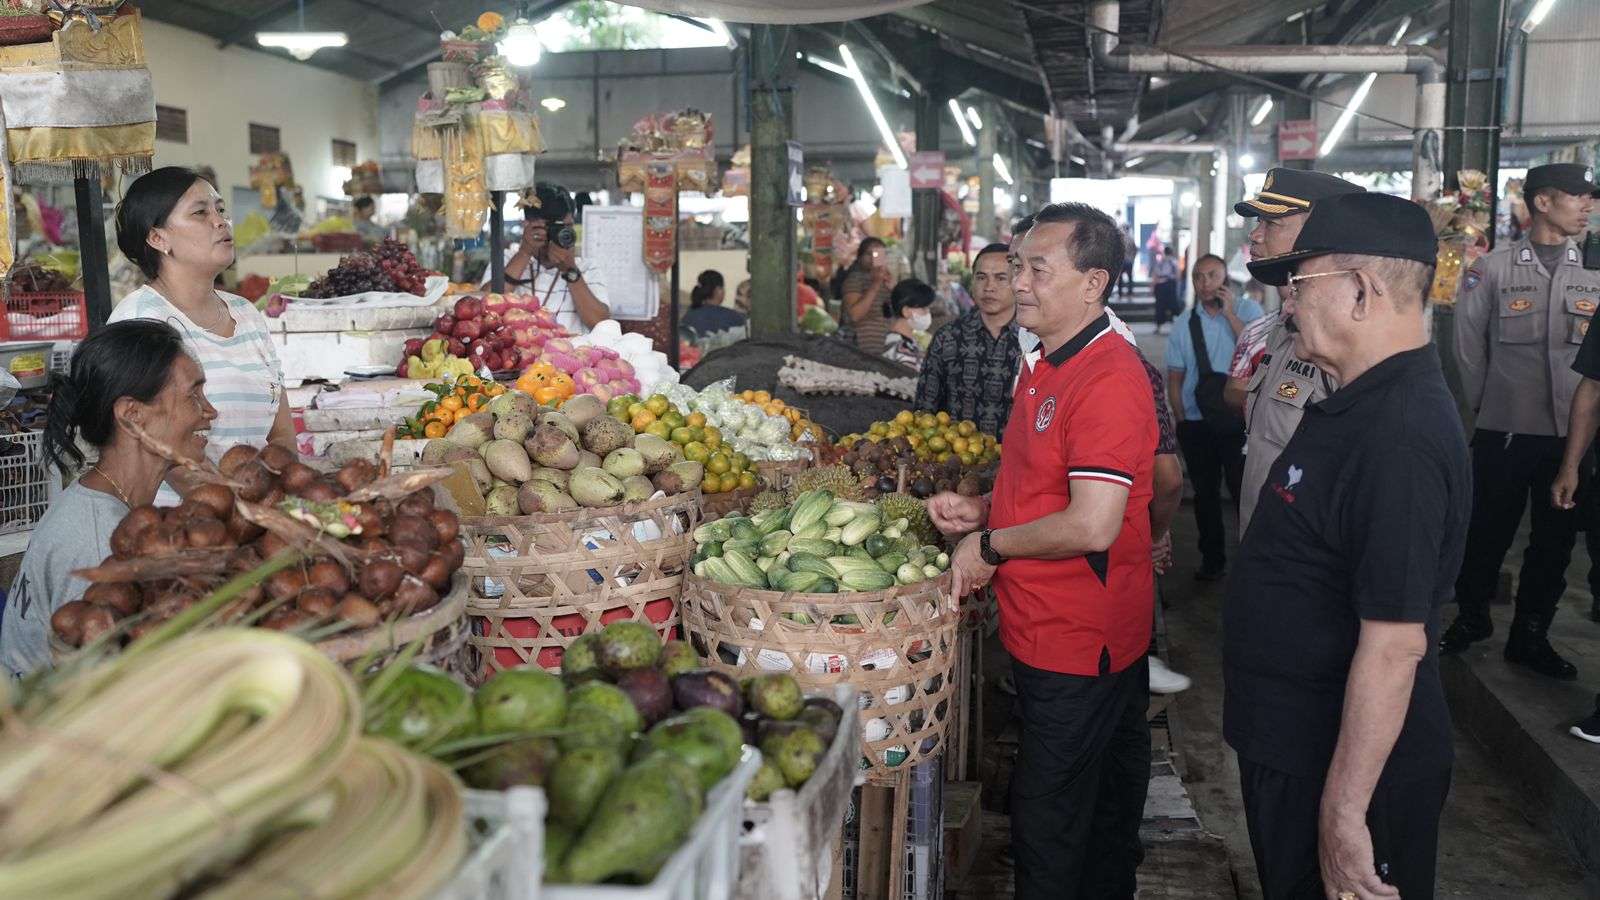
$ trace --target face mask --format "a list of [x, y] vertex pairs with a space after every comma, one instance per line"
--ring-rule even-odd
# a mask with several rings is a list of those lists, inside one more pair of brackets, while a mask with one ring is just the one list
[[906, 317], [913, 330], [920, 331], [927, 331], [931, 326], [932, 319], [931, 313], [924, 311], [908, 311]]

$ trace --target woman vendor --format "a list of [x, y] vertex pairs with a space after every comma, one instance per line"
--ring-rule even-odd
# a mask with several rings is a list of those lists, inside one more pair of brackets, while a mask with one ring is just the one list
[[[201, 366], [217, 416], [205, 452], [214, 462], [233, 445], [265, 446], [268, 442], [295, 449], [294, 429], [283, 385], [281, 366], [265, 318], [247, 299], [215, 289], [216, 277], [234, 262], [232, 227], [217, 189], [191, 169], [164, 166], [138, 178], [129, 187], [116, 213], [117, 243], [126, 257], [140, 268], [150, 283], [125, 297], [112, 312], [110, 322], [149, 318], [169, 323], [181, 336], [186, 350]], [[156, 505], [176, 505], [188, 483], [183, 473], [175, 471], [171, 488], [163, 488]]]
[[[49, 405], [43, 444], [48, 459], [63, 472], [80, 471], [80, 476], [54, 499], [34, 530], [0, 618], [0, 669], [16, 678], [51, 665], [48, 637], [52, 613], [68, 602], [81, 598], [90, 584], [71, 572], [97, 566], [110, 554], [110, 534], [131, 508], [151, 503], [173, 464], [134, 437], [134, 425], [179, 455], [197, 460], [207, 447], [208, 431], [220, 413], [206, 398], [207, 378], [177, 330], [162, 322], [135, 319], [108, 325], [92, 332], [74, 352], [68, 375], [59, 379]], [[80, 441], [96, 451], [92, 464], [79, 447]]]

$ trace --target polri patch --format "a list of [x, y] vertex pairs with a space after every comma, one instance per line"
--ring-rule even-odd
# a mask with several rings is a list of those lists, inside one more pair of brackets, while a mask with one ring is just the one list
[[1508, 308], [1514, 312], [1520, 312], [1528, 310], [1534, 305], [1532, 300], [1527, 298], [1516, 298], [1508, 304]]

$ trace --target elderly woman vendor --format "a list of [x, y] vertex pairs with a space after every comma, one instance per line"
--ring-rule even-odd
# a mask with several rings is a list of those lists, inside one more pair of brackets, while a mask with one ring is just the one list
[[[59, 381], [49, 404], [44, 446], [47, 457], [63, 472], [79, 472], [76, 480], [56, 497], [35, 528], [0, 618], [0, 669], [16, 678], [50, 666], [48, 639], [51, 616], [66, 603], [83, 598], [90, 583], [70, 573], [99, 565], [110, 553], [110, 534], [132, 508], [151, 503], [174, 464], [133, 436], [137, 428], [180, 455], [197, 460], [205, 450], [210, 428], [219, 415], [206, 396], [206, 374], [186, 349], [180, 332], [164, 322], [134, 319], [97, 328], [74, 352], [68, 375]], [[110, 611], [91, 607], [84, 619], [85, 631], [111, 627]], [[80, 442], [95, 452], [91, 461], [80, 448]]]

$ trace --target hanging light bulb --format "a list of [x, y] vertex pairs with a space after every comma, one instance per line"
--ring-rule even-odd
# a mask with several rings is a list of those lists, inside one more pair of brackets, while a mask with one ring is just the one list
[[342, 47], [347, 45], [347, 35], [343, 32], [318, 31], [314, 32], [306, 31], [304, 25], [304, 0], [298, 2], [298, 18], [299, 30], [284, 32], [257, 32], [256, 39], [259, 46], [283, 48], [294, 58], [301, 61], [308, 60], [318, 49]]
[[542, 47], [533, 24], [523, 17], [518, 17], [507, 29], [501, 40], [497, 45], [497, 51], [513, 67], [529, 67], [538, 63], [542, 54]]

